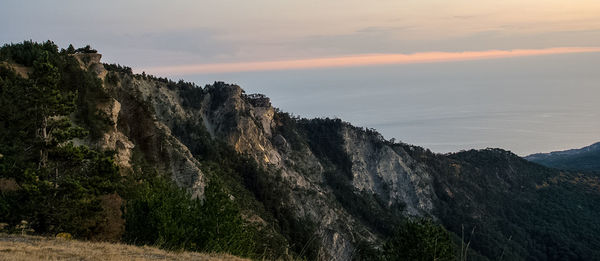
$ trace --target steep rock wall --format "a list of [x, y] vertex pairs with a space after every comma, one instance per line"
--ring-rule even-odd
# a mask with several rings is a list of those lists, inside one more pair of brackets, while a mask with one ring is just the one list
[[[171, 88], [164, 82], [151, 78], [106, 71], [102, 66], [99, 53], [87, 58], [82, 55], [77, 57], [83, 67], [93, 71], [104, 81], [104, 87], [112, 98], [97, 107], [111, 120], [111, 127], [98, 142], [100, 147], [117, 151], [116, 159], [121, 168], [127, 170], [132, 168], [132, 156], [135, 151], [141, 151], [147, 161], [172, 174], [177, 184], [192, 191], [194, 196], [201, 197], [208, 178], [202, 170], [202, 166], [188, 148], [195, 144], [184, 144], [181, 140], [191, 140], [186, 132], [173, 133], [180, 123], [187, 123], [198, 128], [205, 128], [212, 138], [223, 140], [240, 154], [248, 155], [268, 171], [269, 179], [274, 180], [282, 206], [299, 220], [304, 220], [315, 225], [309, 240], [318, 246], [316, 257], [321, 260], [349, 260], [356, 254], [358, 242], [368, 242], [377, 245], [382, 236], [341, 204], [326, 179], [326, 169], [319, 158], [315, 156], [306, 142], [292, 148], [286, 138], [275, 130], [279, 123], [274, 118], [276, 111], [265, 97], [247, 96], [239, 86], [225, 84], [203, 90], [201, 100], [193, 100], [194, 104], [186, 104], [186, 93], [183, 89]], [[352, 160], [352, 187], [355, 193], [373, 194], [387, 200], [387, 205], [400, 204], [405, 205], [405, 213], [414, 216], [432, 215], [433, 211], [433, 199], [432, 176], [407, 154], [394, 150], [369, 133], [348, 126], [337, 131], [343, 138], [343, 148]], [[120, 81], [111, 82], [106, 79], [116, 75]]]

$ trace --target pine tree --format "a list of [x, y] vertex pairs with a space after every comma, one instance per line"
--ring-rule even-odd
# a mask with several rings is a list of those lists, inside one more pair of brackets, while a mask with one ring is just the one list
[[81, 138], [85, 136], [85, 132], [81, 128], [73, 127], [69, 117], [70, 114], [75, 111], [75, 93], [62, 91], [58, 88], [59, 74], [58, 69], [49, 62], [49, 56], [48, 52], [44, 51], [39, 59], [34, 62], [34, 70], [31, 76], [33, 83], [31, 90], [30, 103], [35, 106], [32, 109], [37, 128], [37, 146], [39, 150], [39, 168], [46, 167], [48, 160], [48, 154], [50, 150], [54, 149], [61, 144], [74, 138]]
[[67, 54], [71, 54], [75, 53], [75, 49], [72, 44], [69, 44], [68, 48], [66, 50]]

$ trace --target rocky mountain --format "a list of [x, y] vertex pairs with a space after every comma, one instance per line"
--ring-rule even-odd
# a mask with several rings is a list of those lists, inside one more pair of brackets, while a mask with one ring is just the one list
[[547, 153], [539, 153], [530, 155], [525, 157], [527, 160], [538, 163], [545, 166], [553, 168], [577, 171], [600, 171], [600, 142], [578, 149], [574, 149], [562, 151], [558, 151]]
[[187, 189], [193, 198], [204, 199], [206, 186], [213, 181], [218, 181], [226, 186], [231, 201], [239, 205], [244, 219], [263, 231], [265, 248], [272, 252], [271, 258], [290, 255], [304, 257], [310, 260], [332, 260], [373, 259], [387, 239], [393, 236], [396, 227], [407, 219], [430, 217], [451, 232], [452, 239], [472, 260], [592, 260], [600, 258], [600, 221], [596, 218], [600, 212], [600, 183], [598, 175], [555, 170], [532, 163], [501, 149], [473, 150], [450, 154], [437, 154], [420, 147], [385, 140], [376, 130], [355, 127], [339, 119], [305, 119], [292, 116], [273, 107], [266, 96], [246, 93], [241, 87], [219, 82], [203, 87], [142, 74], [133, 74], [130, 68], [100, 63], [101, 54], [81, 52], [69, 55], [78, 61], [81, 69], [93, 74], [101, 81], [102, 98], [79, 94], [90, 111], [102, 119], [102, 128], [91, 125], [90, 136], [76, 141], [91, 147], [113, 151], [121, 175], [131, 175], [143, 166], [169, 175], [178, 186]]

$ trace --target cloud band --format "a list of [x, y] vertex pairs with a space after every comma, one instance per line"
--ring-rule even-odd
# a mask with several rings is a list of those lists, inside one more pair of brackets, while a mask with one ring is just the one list
[[289, 60], [248, 62], [203, 64], [195, 64], [159, 67], [140, 68], [140, 71], [144, 71], [151, 74], [172, 76], [177, 75], [206, 74], [236, 72], [286, 70], [303, 69], [350, 67], [377, 65], [402, 64], [429, 63], [459, 61], [491, 59], [532, 56], [559, 54], [600, 52], [600, 47], [560, 47], [558, 48], [533, 49], [495, 50], [460, 52], [425, 52], [409, 54], [368, 54], [334, 57]]

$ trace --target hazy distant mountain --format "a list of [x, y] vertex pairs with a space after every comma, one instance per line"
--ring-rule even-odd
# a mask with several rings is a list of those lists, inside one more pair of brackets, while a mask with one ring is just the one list
[[575, 149], [545, 153], [539, 153], [526, 156], [525, 159], [550, 167], [559, 169], [581, 171], [600, 171], [600, 142], [579, 149]]

